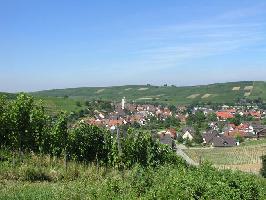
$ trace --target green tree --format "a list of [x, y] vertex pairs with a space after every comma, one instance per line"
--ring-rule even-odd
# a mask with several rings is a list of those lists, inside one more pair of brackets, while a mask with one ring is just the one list
[[207, 116], [207, 121], [210, 122], [217, 122], [218, 121], [217, 117], [215, 113], [209, 113]]
[[229, 119], [229, 122], [235, 124], [236, 126], [240, 125], [243, 120], [242, 119], [241, 115], [239, 114], [237, 114], [233, 117], [235, 118]]
[[200, 134], [200, 130], [198, 126], [195, 131], [194, 138], [193, 139], [195, 143], [200, 144], [203, 142], [203, 138], [201, 132]]
[[170, 104], [169, 109], [173, 114], [176, 113], [177, 109], [176, 106], [172, 105], [171, 106]]
[[171, 116], [172, 117], [167, 117], [163, 122], [165, 128], [175, 127], [176, 128], [180, 126], [180, 120], [178, 118]]
[[70, 139], [71, 137], [70, 144], [70, 150], [71, 154], [75, 160], [82, 161], [89, 161], [87, 162], [102, 160], [106, 160], [107, 152], [104, 147], [105, 143], [105, 138], [104, 131], [99, 128], [95, 126], [91, 126], [87, 124], [83, 123], [81, 123], [77, 125], [77, 127], [71, 132]]
[[10, 122], [8, 110], [9, 110], [9, 104], [6, 98], [6, 96], [0, 96], [0, 147], [8, 145], [9, 141], [9, 135], [11, 126], [9, 122]]
[[262, 162], [262, 167], [260, 172], [263, 177], [266, 178], [266, 155], [262, 155], [264, 156], [261, 156]]
[[57, 118], [54, 125], [52, 129], [51, 136], [51, 152], [53, 155], [60, 156], [66, 153], [68, 141], [68, 117], [66, 112], [61, 112]]
[[12, 125], [12, 130], [10, 135], [11, 145], [14, 149], [18, 149], [19, 150], [20, 158], [23, 150], [30, 150], [32, 146], [29, 146], [35, 143], [32, 128], [32, 111], [34, 107], [34, 102], [33, 98], [27, 95], [22, 93], [22, 94], [18, 95], [17, 99], [11, 103], [10, 113], [10, 117]]

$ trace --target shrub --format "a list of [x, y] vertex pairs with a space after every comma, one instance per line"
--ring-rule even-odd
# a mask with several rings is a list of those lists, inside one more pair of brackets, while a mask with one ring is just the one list
[[51, 179], [47, 172], [43, 169], [38, 167], [27, 167], [25, 171], [24, 172], [24, 178], [25, 180], [34, 182], [35, 181], [51, 181]]
[[265, 179], [266, 177], [266, 155], [262, 156], [261, 155], [262, 163], [261, 174]]

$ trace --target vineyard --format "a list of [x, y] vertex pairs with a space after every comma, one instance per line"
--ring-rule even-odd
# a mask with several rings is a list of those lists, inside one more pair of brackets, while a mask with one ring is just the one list
[[[70, 123], [68, 113], [64, 112], [52, 117], [47, 115], [41, 102], [36, 101], [30, 96], [21, 93], [16, 99], [8, 100], [4, 97], [0, 97], [0, 143], [1, 148], [0, 155], [0, 199], [263, 199], [266, 194], [266, 180], [260, 176], [227, 170], [218, 170], [206, 162], [197, 167], [188, 166], [183, 159], [179, 157], [166, 145], [161, 144], [155, 135], [148, 131], [140, 131], [132, 129], [119, 129], [113, 132], [80, 122]], [[243, 151], [245, 155], [249, 151]]]
[[204, 161], [208, 161], [212, 163], [217, 167], [221, 169], [237, 169], [243, 171], [250, 172], [259, 173], [262, 165], [261, 156], [266, 155], [266, 140], [261, 140], [259, 141], [251, 141], [250, 145], [243, 146], [232, 148], [223, 148], [201, 149], [189, 149], [185, 150], [190, 157], [196, 161], [202, 160]]

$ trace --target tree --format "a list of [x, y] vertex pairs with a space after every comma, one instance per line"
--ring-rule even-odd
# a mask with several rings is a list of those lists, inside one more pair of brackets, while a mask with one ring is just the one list
[[91, 126], [87, 124], [83, 123], [80, 123], [71, 133], [70, 150], [71, 154], [76, 160], [81, 161], [95, 161], [103, 159], [107, 156], [105, 149], [104, 151], [105, 139], [104, 132], [99, 128], [95, 126]]
[[244, 138], [239, 134], [238, 133], [235, 139], [240, 143], [242, 143], [244, 140]]
[[0, 147], [5, 146], [8, 144], [9, 140], [8, 136], [9, 134], [9, 130], [11, 127], [9, 123], [10, 122], [8, 112], [9, 108], [9, 104], [6, 98], [6, 96], [0, 96]]
[[68, 121], [68, 117], [66, 112], [61, 112], [57, 118], [57, 119], [53, 127], [53, 129], [51, 135], [51, 152], [53, 155], [60, 156], [63, 154], [66, 154], [67, 147], [68, 141], [68, 124], [67, 126]]
[[175, 127], [179, 127], [180, 125], [180, 120], [178, 118], [171, 116], [172, 117], [167, 117], [163, 123], [165, 127], [166, 128]]
[[230, 122], [236, 125], [237, 126], [241, 124], [242, 120], [242, 118], [240, 114], [236, 114], [234, 118], [230, 119], [229, 118], [229, 122]]
[[261, 156], [262, 162], [262, 167], [260, 172], [263, 177], [266, 178], [266, 155], [262, 155], [264, 156]]
[[34, 140], [32, 132], [32, 126], [31, 122], [32, 112], [34, 106], [34, 102], [33, 98], [22, 93], [23, 94], [18, 95], [17, 99], [11, 103], [10, 113], [10, 117], [12, 125], [12, 130], [10, 135], [12, 143], [11, 145], [14, 149], [18, 149], [20, 157], [21, 160], [21, 158], [23, 150], [30, 149], [31, 149], [29, 145], [34, 144]]
[[200, 144], [203, 142], [203, 138], [201, 132], [200, 134], [200, 129], [197, 127], [195, 131], [194, 138], [193, 138], [195, 143]]
[[171, 106], [170, 104], [169, 109], [172, 113], [176, 113], [177, 109], [176, 106], [172, 105]]
[[76, 106], [81, 107], [81, 102], [80, 101], [76, 101]]
[[209, 113], [207, 116], [207, 121], [210, 122], [217, 122], [218, 121], [217, 117], [215, 113]]
[[206, 118], [203, 112], [202, 111], [199, 111], [195, 112], [195, 114], [190, 114], [187, 119], [187, 125], [195, 125], [199, 127], [202, 127], [203, 123], [206, 122]]

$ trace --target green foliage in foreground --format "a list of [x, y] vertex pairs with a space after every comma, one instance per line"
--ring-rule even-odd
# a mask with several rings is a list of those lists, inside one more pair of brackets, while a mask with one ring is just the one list
[[78, 123], [70, 128], [68, 122], [68, 118], [67, 114], [63, 112], [54, 120], [45, 114], [44, 109], [40, 103], [34, 101], [33, 97], [21, 93], [14, 101], [8, 101], [3, 97], [0, 96], [0, 147], [7, 149], [14, 153], [19, 152], [20, 161], [23, 153], [31, 152], [60, 157], [64, 156], [66, 161], [68, 159], [87, 163], [94, 162], [98, 164], [120, 168], [129, 168], [136, 164], [139, 164], [146, 167], [151, 166], [157, 166], [161, 164], [170, 163], [181, 164], [185, 162], [178, 157], [168, 146], [162, 144], [148, 132], [138, 132], [134, 130], [127, 130], [124, 132], [111, 133], [110, 131], [83, 123]]
[[223, 171], [219, 171], [206, 164], [198, 168], [194, 168], [180, 165], [163, 165], [154, 168], [152, 167], [144, 168], [139, 165], [135, 165], [132, 169], [120, 171], [112, 168], [98, 167], [94, 165], [78, 164], [74, 162], [69, 163], [67, 172], [63, 166], [63, 160], [50, 158], [47, 156], [37, 156], [31, 155], [22, 163], [15, 166], [8, 161], [0, 161], [0, 199], [215, 199], [219, 200], [236, 199], [264, 199], [266, 192], [266, 184], [265, 180], [254, 175], [246, 174], [241, 172]]
[[261, 174], [265, 179], [266, 177], [266, 155], [265, 155], [261, 157], [262, 161], [262, 165]]

